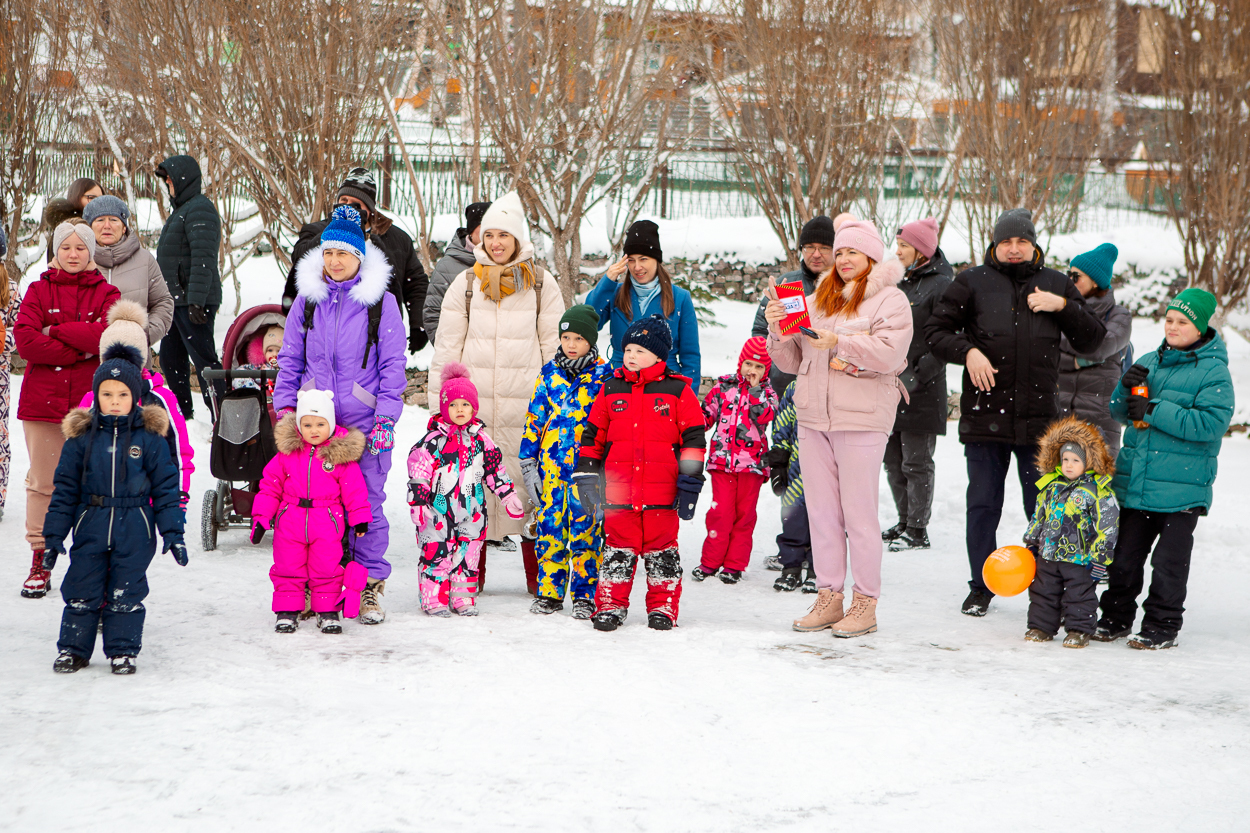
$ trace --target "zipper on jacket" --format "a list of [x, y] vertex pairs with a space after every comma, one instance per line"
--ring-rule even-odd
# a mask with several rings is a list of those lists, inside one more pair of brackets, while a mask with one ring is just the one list
[[[112, 467], [111, 496], [115, 498], [116, 494], [115, 482], [116, 480], [116, 463], [118, 454], [117, 441], [117, 426], [115, 421], [113, 432], [113, 439], [111, 459]], [[115, 514], [115, 507], [110, 507], [110, 517], [107, 542], [110, 547], [112, 546], [112, 533]]]
[[[315, 447], [309, 445], [309, 450], [307, 470], [307, 493], [310, 503], [312, 499], [311, 488], [311, 481], [312, 461], [315, 455]], [[305, 540], [309, 542], [309, 511], [305, 510]]]

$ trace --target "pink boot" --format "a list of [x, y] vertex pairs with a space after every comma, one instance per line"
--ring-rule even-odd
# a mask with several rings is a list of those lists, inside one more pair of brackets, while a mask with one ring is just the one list
[[832, 627], [832, 632], [835, 637], [844, 638], [856, 637], [876, 632], [877, 628], [875, 614], [877, 599], [854, 592], [852, 604], [842, 619]]

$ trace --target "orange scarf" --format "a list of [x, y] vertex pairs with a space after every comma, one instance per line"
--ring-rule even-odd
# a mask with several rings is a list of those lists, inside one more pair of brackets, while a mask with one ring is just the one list
[[536, 282], [533, 268], [529, 261], [523, 261], [509, 266], [487, 265], [475, 263], [472, 269], [479, 280], [482, 291], [488, 298], [497, 304], [517, 290], [516, 277], [519, 273], [521, 280], [521, 288], [532, 288]]

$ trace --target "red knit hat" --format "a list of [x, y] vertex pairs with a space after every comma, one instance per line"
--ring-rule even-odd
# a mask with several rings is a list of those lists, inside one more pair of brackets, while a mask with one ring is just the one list
[[743, 362], [749, 360], [764, 364], [766, 376], [771, 370], [772, 361], [767, 350], [767, 340], [761, 336], [755, 336], [746, 341], [739, 357], [738, 368], [740, 373]]

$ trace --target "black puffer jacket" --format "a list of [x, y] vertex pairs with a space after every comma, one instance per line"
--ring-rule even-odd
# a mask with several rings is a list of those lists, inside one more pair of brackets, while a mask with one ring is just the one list
[[[1060, 334], [1066, 335], [1074, 348], [1086, 353], [1099, 347], [1107, 331], [1103, 323], [1088, 307], [1068, 276], [1042, 266], [1042, 253], [1038, 249], [1032, 262], [1011, 266], [997, 263], [990, 248], [984, 265], [966, 270], [956, 278], [936, 306], [924, 329], [934, 355], [949, 363], [964, 365], [970, 349], [981, 349], [997, 371], [991, 391], [982, 393], [975, 388], [966, 369], [963, 374], [959, 433], [961, 442], [1001, 442], [1021, 445], [1034, 444], [1058, 413], [1057, 396]], [[1026, 299], [1036, 288], [1063, 296], [1068, 303], [1057, 313], [1033, 313]]]
[[201, 193], [201, 170], [195, 159], [189, 156], [179, 155], [168, 158], [157, 167], [174, 183], [173, 211], [164, 225], [156, 249], [156, 259], [176, 306], [220, 306], [222, 295], [218, 258], [221, 235], [221, 224], [219, 214], [209, 199]]
[[[802, 280], [805, 295], [810, 296], [815, 290], [818, 276], [808, 268], [805, 262], [800, 261], [800, 269], [782, 274], [775, 283], [791, 283]], [[768, 326], [765, 316], [765, 309], [769, 299], [766, 292], [759, 303], [752, 329], [752, 336], [768, 337]], [[797, 377], [780, 371], [775, 362], [771, 368], [769, 376], [770, 383], [774, 391], [780, 392], [785, 390]]]
[[[388, 290], [395, 296], [402, 315], [406, 316], [409, 326], [409, 346], [420, 350], [427, 342], [422, 315], [428, 284], [428, 279], [411, 239], [404, 230], [390, 223], [389, 218], [381, 217], [387, 226], [383, 232], [371, 231], [368, 239], [382, 251], [392, 268], [391, 280]], [[292, 253], [292, 262], [283, 296], [283, 303], [287, 308], [298, 294], [295, 280], [297, 264], [304, 255], [320, 246], [321, 234], [329, 223], [327, 219], [318, 222], [305, 224], [301, 229]]]
[[1131, 341], [1132, 317], [1127, 309], [1115, 303], [1114, 292], [1110, 291], [1101, 298], [1090, 297], [1086, 302], [1091, 311], [1105, 323], [1107, 333], [1101, 345], [1093, 351], [1086, 353], [1077, 353], [1066, 338], [1062, 338], [1060, 347], [1061, 355], [1059, 379], [1059, 415], [1064, 416], [1072, 414], [1095, 425], [1102, 430], [1105, 441], [1114, 455], [1119, 450], [1121, 427], [1110, 413], [1110, 402], [1121, 377], [1123, 353]]
[[913, 337], [908, 353], [908, 366], [900, 378], [908, 390], [910, 402], [900, 398], [893, 430], [945, 435], [947, 416], [946, 362], [934, 355], [926, 339], [924, 329], [937, 303], [951, 283], [954, 276], [952, 268], [939, 248], [928, 262], [907, 273], [898, 285], [910, 301], [913, 320]]

